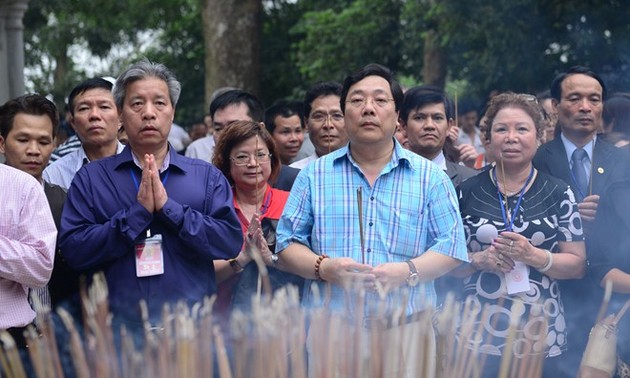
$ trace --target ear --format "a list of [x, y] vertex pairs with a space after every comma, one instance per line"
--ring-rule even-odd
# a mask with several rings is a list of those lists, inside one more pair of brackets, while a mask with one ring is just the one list
[[558, 114], [558, 109], [559, 102], [554, 98], [552, 98], [551, 102], [554, 113]]
[[5, 152], [5, 140], [1, 135], [0, 137], [0, 153], [4, 154]]

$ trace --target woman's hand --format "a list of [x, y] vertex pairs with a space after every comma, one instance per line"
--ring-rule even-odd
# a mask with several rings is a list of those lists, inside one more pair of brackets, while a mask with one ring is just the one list
[[510, 257], [504, 254], [500, 253], [498, 249], [493, 245], [480, 252], [470, 253], [470, 263], [474, 268], [478, 270], [508, 273], [514, 268], [514, 260]]
[[504, 231], [493, 241], [493, 245], [498, 252], [500, 254], [513, 260], [522, 262], [535, 268], [539, 268], [545, 265], [546, 256], [543, 251], [538, 253], [538, 249], [531, 244], [526, 238], [519, 234], [514, 232]]

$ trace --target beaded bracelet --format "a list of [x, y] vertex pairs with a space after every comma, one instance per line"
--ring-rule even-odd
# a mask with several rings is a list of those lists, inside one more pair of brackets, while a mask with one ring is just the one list
[[553, 255], [549, 250], [545, 250], [545, 251], [547, 255], [547, 262], [543, 267], [536, 269], [541, 273], [543, 273], [547, 271], [552, 267], [553, 263]]
[[315, 264], [315, 276], [317, 280], [323, 281], [323, 280], [320, 275], [320, 266], [322, 261], [326, 258], [328, 258], [328, 256], [324, 254], [323, 254], [319, 256]]

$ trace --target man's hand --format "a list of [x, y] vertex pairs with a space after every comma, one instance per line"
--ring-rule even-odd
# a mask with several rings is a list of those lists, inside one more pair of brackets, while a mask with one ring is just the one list
[[386, 292], [404, 285], [406, 285], [407, 279], [409, 277], [410, 271], [408, 264], [405, 262], [399, 262], [395, 263], [386, 263], [376, 266], [373, 270], [376, 279], [383, 287]]
[[320, 277], [325, 281], [350, 289], [362, 286], [370, 289], [374, 287], [375, 277], [372, 266], [359, 263], [352, 259], [347, 257], [340, 258], [327, 258], [322, 260], [320, 264]]
[[598, 195], [590, 195], [585, 197], [582, 202], [578, 204], [578, 210], [582, 219], [583, 223], [592, 223], [595, 219], [598, 205], [600, 196]]
[[156, 164], [155, 159], [153, 154], [145, 155], [145, 167], [148, 165], [150, 169], [151, 178], [152, 180], [153, 198], [155, 211], [160, 211], [168, 200], [168, 197], [165, 189], [160, 179], [159, 170]]
[[461, 144], [455, 147], [459, 151], [460, 155], [460, 161], [470, 168], [474, 168], [475, 162], [479, 154], [477, 152], [473, 145], [467, 144]]
[[460, 132], [460, 128], [456, 126], [452, 126], [448, 131], [448, 138], [452, 141], [454, 145], [457, 144], [458, 138]]
[[149, 166], [147, 162], [150, 155], [145, 155], [145, 163], [142, 172], [142, 176], [138, 191], [137, 198], [138, 202], [150, 213], [153, 213], [155, 210], [154, 193], [153, 184], [153, 180], [151, 176], [151, 172]]

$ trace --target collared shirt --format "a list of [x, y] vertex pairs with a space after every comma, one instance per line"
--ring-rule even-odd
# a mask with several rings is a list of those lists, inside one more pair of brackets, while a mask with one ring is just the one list
[[432, 162], [442, 169], [444, 171], [448, 170], [447, 169], [446, 163], [446, 159], [444, 155], [443, 151], [439, 151], [441, 152], [433, 159], [432, 158]]
[[[81, 147], [61, 158], [48, 166], [43, 172], [42, 176], [46, 182], [57, 185], [67, 190], [70, 186], [75, 175], [82, 167], [90, 162], [86, 154], [83, 145]], [[125, 146], [119, 142], [117, 142], [117, 155], [123, 150]]]
[[316, 153], [313, 153], [313, 154], [303, 159], [297, 161], [289, 165], [289, 166], [293, 168], [302, 169], [306, 167], [309, 163], [317, 159], [318, 157]]
[[[319, 255], [325, 254], [331, 257], [349, 257], [361, 263], [362, 258], [357, 199], [357, 189], [361, 187], [362, 195], [365, 263], [374, 266], [386, 263], [406, 261], [421, 255], [429, 250], [467, 262], [467, 254], [462, 224], [455, 192], [448, 176], [430, 161], [402, 148], [396, 141], [391, 160], [384, 168], [372, 187], [361, 172], [346, 146], [314, 161], [301, 171], [295, 182], [279, 223], [276, 251], [280, 252], [293, 243], [303, 244]], [[408, 314], [435, 303], [435, 293], [433, 282], [426, 282], [411, 289], [409, 300], [406, 304]], [[338, 305], [343, 304], [343, 294], [339, 288], [333, 288], [333, 301]], [[306, 281], [304, 299], [312, 302], [311, 282]]]
[[[597, 136], [595, 135], [593, 139], [584, 146], [582, 147], [586, 152], [589, 158], [584, 163], [584, 167], [586, 171], [586, 176], [590, 181], [591, 172], [591, 168], [593, 160], [593, 151]], [[573, 153], [578, 147], [572, 142], [561, 132], [561, 139], [565, 148], [567, 154], [567, 158], [569, 163], [569, 167], [571, 170], [573, 165], [572, 158]]]
[[63, 157], [80, 148], [82, 144], [77, 134], [74, 134], [67, 139], [52, 152], [48, 165], [49, 165]]
[[[194, 302], [216, 293], [216, 283], [212, 260], [236, 257], [243, 242], [241, 228], [233, 207], [232, 191], [226, 178], [211, 164], [179, 155], [173, 149], [169, 150], [170, 163], [167, 170], [160, 175], [169, 198], [161, 211], [151, 214], [136, 200], [142, 172], [134, 162], [131, 149], [128, 145], [121, 154], [96, 161], [85, 166], [78, 172], [68, 192], [68, 197], [63, 211], [60, 238], [61, 252], [71, 267], [82, 272], [104, 270], [108, 282], [110, 305], [113, 312], [139, 320], [137, 311], [139, 299], [146, 299], [151, 317], [158, 319], [162, 304], [183, 300]], [[152, 235], [161, 234], [164, 263], [164, 274], [140, 278], [136, 276], [134, 244], [144, 239], [148, 229]]]
[[28, 302], [29, 288], [37, 288], [45, 286], [50, 278], [53, 267], [57, 231], [53, 219], [43, 188], [32, 176], [6, 165], [0, 165], [0, 197], [2, 201], [0, 208], [0, 329], [25, 326], [33, 321], [35, 314]]
[[195, 158], [210, 162], [212, 161], [215, 144], [214, 137], [211, 135], [209, 135], [194, 141], [186, 147], [185, 156], [192, 158]]

